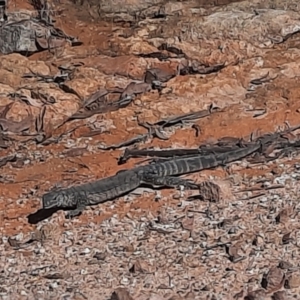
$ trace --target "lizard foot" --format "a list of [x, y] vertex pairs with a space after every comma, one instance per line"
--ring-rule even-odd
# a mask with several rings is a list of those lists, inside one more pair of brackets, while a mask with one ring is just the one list
[[85, 207], [78, 207], [75, 209], [70, 211], [66, 214], [66, 218], [69, 219], [73, 218], [81, 214], [83, 211]]

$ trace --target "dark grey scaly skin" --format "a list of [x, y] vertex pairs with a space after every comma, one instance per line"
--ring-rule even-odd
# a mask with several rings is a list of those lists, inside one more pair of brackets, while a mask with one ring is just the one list
[[51, 191], [51, 192], [44, 194], [42, 200], [44, 209], [48, 209], [53, 207], [70, 208], [74, 207], [75, 208], [68, 213], [68, 217], [73, 217], [81, 213], [87, 205], [91, 205], [101, 203], [115, 198], [127, 193], [132, 190], [138, 187], [141, 183], [137, 173], [131, 170], [118, 172], [116, 175], [92, 182], [64, 189]]
[[171, 176], [186, 174], [223, 165], [242, 158], [249, 155], [261, 147], [261, 143], [259, 143], [240, 149], [218, 154], [211, 154], [203, 156], [196, 156], [182, 157], [162, 162], [139, 167], [129, 170], [120, 171], [116, 175], [99, 180], [94, 182], [68, 188], [54, 191], [44, 194], [42, 200], [44, 209], [48, 209], [53, 207], [70, 208], [75, 208], [68, 213], [68, 217], [73, 217], [81, 213], [86, 206], [105, 202], [123, 195], [133, 190], [143, 184], [147, 184], [156, 187], [164, 187], [162, 186], [173, 187], [183, 186], [186, 188], [197, 189], [199, 186], [191, 181]]
[[261, 143], [256, 143], [251, 146], [227, 152], [216, 154], [211, 154], [203, 156], [198, 155], [198, 156], [183, 157], [163, 162], [145, 166], [139, 167], [143, 170], [142, 183], [150, 184], [153, 186], [164, 186], [175, 187], [181, 185], [188, 188], [197, 188], [195, 184], [191, 183], [190, 181], [175, 177], [172, 177], [172, 175], [179, 175], [191, 173], [202, 170], [211, 168], [216, 167], [220, 165], [225, 165], [230, 162], [237, 160], [249, 155], [260, 148], [261, 148]]

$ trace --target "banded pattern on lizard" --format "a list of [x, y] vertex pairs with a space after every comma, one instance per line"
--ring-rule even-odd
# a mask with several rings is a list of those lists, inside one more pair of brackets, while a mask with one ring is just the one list
[[123, 170], [112, 176], [89, 183], [58, 190], [51, 191], [43, 195], [42, 201], [44, 210], [54, 207], [63, 208], [69, 208], [73, 209], [68, 213], [68, 217], [73, 217], [78, 215], [89, 205], [93, 205], [117, 198], [135, 189], [141, 185], [146, 184], [155, 187], [176, 187], [183, 186], [186, 188], [196, 189], [200, 186], [191, 181], [173, 176], [196, 172], [204, 169], [208, 169], [229, 163], [247, 156], [256, 151], [261, 147], [261, 143], [255, 143], [244, 148], [216, 154], [211, 154], [203, 156], [199, 155], [175, 158], [171, 160], [137, 167], [130, 170]]

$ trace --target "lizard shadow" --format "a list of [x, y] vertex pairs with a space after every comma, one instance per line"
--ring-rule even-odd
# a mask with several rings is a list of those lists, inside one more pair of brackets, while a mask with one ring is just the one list
[[46, 219], [53, 215], [53, 214], [59, 210], [59, 208], [53, 208], [49, 209], [40, 209], [34, 213], [30, 214], [27, 217], [29, 225], [30, 224], [36, 224], [41, 221]]

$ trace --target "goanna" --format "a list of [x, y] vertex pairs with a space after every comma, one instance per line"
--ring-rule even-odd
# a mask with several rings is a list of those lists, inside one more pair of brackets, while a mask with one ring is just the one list
[[200, 170], [213, 168], [245, 157], [256, 151], [261, 147], [261, 143], [255, 143], [245, 147], [223, 153], [205, 155], [203, 156], [199, 155], [175, 158], [171, 160], [147, 165], [134, 168], [130, 170], [124, 170], [117, 173], [116, 175], [89, 183], [49, 192], [43, 195], [42, 200], [43, 208], [47, 209], [55, 207], [60, 208], [68, 208], [72, 210], [66, 216], [73, 217], [78, 215], [89, 205], [93, 205], [117, 198], [135, 189], [144, 183], [153, 187], [177, 187], [181, 186], [191, 189], [197, 189], [199, 186], [191, 181], [174, 176], [200, 171]]

